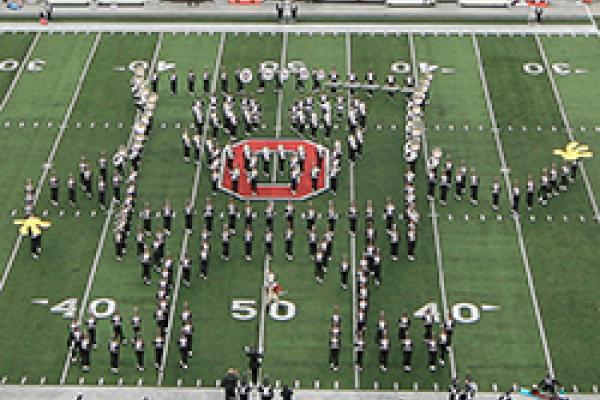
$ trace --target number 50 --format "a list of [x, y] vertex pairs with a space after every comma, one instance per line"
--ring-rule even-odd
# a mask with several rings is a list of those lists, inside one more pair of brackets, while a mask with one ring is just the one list
[[[252, 299], [242, 299], [240, 300], [232, 300], [231, 307], [231, 314], [233, 319], [241, 321], [249, 321], [257, 317], [256, 301]], [[278, 321], [288, 321], [294, 318], [296, 313], [296, 307], [294, 303], [283, 300], [277, 302], [269, 305], [269, 315], [271, 319]]]

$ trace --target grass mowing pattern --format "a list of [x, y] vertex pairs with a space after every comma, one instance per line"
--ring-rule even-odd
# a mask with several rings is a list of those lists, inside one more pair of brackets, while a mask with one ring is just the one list
[[[587, 355], [593, 350], [586, 345], [590, 338], [589, 333], [597, 326], [596, 321], [584, 317], [592, 299], [590, 295], [595, 285], [592, 259], [597, 256], [590, 239], [597, 229], [597, 225], [587, 224], [577, 228], [579, 235], [575, 238], [569, 225], [554, 223], [547, 227], [542, 219], [548, 213], [559, 219], [564, 214], [571, 218], [574, 224], [580, 214], [589, 219], [591, 212], [587, 196], [580, 178], [568, 192], [553, 200], [547, 209], [536, 208], [536, 215], [541, 222], [537, 224], [524, 223], [523, 229], [550, 348], [558, 375], [567, 387], [574, 384], [582, 386], [594, 380], [591, 373], [573, 354], [584, 351]], [[557, 158], [551, 154], [553, 149], [564, 146], [568, 139], [562, 128], [554, 99], [546, 75], [533, 77], [520, 73], [518, 86], [525, 88], [519, 100], [515, 99], [512, 105], [516, 117], [524, 118], [517, 110], [527, 110], [533, 103], [536, 110], [547, 110], [545, 119], [560, 127], [556, 132], [545, 130], [533, 133], [502, 132], [502, 140], [504, 144], [511, 175], [518, 176], [523, 183], [526, 171], [533, 169], [537, 178], [539, 168], [547, 166]], [[516, 75], [524, 62], [534, 61], [542, 62], [532, 38], [513, 43], [511, 57], [499, 54], [497, 39], [481, 39], [485, 66], [491, 88], [494, 104], [502, 104], [506, 91], [499, 89], [509, 85], [514, 79], [508, 80], [509, 71]], [[500, 126], [507, 126], [511, 114], [506, 114], [506, 108], [504, 114], [498, 113]], [[522, 119], [523, 124], [530, 126], [536, 123], [538, 115], [531, 113], [527, 119]], [[571, 273], [571, 268], [577, 268], [578, 274]], [[588, 330], [582, 327], [581, 322], [586, 323]], [[496, 62], [502, 57], [503, 63]]]
[[[377, 244], [381, 249], [383, 282], [380, 288], [370, 285], [370, 307], [366, 339], [365, 369], [361, 375], [361, 389], [372, 389], [376, 381], [382, 389], [392, 389], [394, 382], [399, 382], [401, 388], [408, 389], [417, 381], [421, 389], [433, 389], [434, 381], [443, 387], [449, 379], [449, 372], [443, 369], [433, 374], [428, 371], [426, 346], [421, 340], [424, 330], [419, 320], [414, 319], [409, 333], [414, 343], [412, 372], [408, 374], [402, 372], [402, 354], [398, 338], [397, 321], [403, 311], [413, 312], [430, 302], [440, 302], [429, 207], [425, 197], [425, 186], [421, 183], [424, 176], [424, 167], [421, 161], [417, 167], [417, 208], [421, 216], [419, 225], [415, 262], [408, 262], [406, 256], [406, 223], [402, 220], [396, 221], [400, 234], [400, 260], [396, 262], [391, 260], [383, 215], [386, 198], [391, 197], [399, 214], [404, 212], [403, 181], [405, 162], [403, 158], [405, 97], [398, 93], [392, 101], [382, 92], [367, 100], [368, 111], [368, 130], [365, 136], [364, 155], [355, 168], [357, 204], [361, 213], [357, 234], [357, 259], [365, 248], [365, 235], [364, 212], [367, 200], [372, 200], [376, 214]], [[362, 80], [370, 67], [381, 81], [388, 74], [392, 63], [399, 60], [410, 60], [407, 37], [396, 38], [352, 36], [352, 68]], [[378, 346], [375, 337], [379, 310], [385, 310], [391, 344], [389, 373], [379, 373]], [[382, 125], [382, 130], [377, 130], [377, 125]], [[391, 125], [396, 125], [396, 130], [391, 130]]]
[[[349, 254], [347, 224], [344, 214], [348, 206], [350, 185], [347, 162], [345, 158], [342, 162], [342, 172], [339, 177], [337, 196], [328, 193], [312, 198], [312, 203], [321, 215], [317, 223], [318, 240], [326, 232], [328, 200], [333, 200], [339, 217], [336, 227], [333, 253], [323, 285], [317, 284], [314, 278], [314, 262], [309, 258], [306, 223], [298, 217], [308, 209], [305, 202], [295, 203], [296, 211], [294, 246], [294, 261], [288, 262], [285, 257], [283, 236], [285, 231], [284, 204], [278, 204], [279, 215], [275, 235], [280, 242], [271, 265], [282, 287], [289, 292], [282, 298], [296, 304], [296, 316], [289, 322], [275, 321], [268, 317], [266, 321], [266, 347], [265, 370], [273, 377], [291, 385], [297, 378], [303, 388], [312, 388], [314, 380], [319, 380], [321, 389], [331, 389], [335, 380], [339, 381], [339, 387], [343, 389], [355, 388], [352, 360], [352, 305], [351, 290], [343, 291], [340, 287], [339, 265], [343, 254]], [[319, 67], [327, 69], [335, 66], [342, 75], [346, 67], [346, 53], [344, 37], [329, 35], [322, 36], [290, 35], [288, 39], [287, 62], [302, 60], [310, 71]], [[329, 326], [334, 304], [339, 306], [342, 320], [342, 346], [340, 354], [340, 372], [331, 372], [328, 367], [328, 356]], [[294, 101], [312, 95], [317, 107], [319, 95], [294, 90], [294, 77], [286, 84], [283, 102], [282, 119], [282, 137], [297, 137], [289, 127], [289, 109]], [[317, 141], [331, 149], [334, 140], [339, 139], [343, 141], [345, 120], [339, 122], [340, 129], [334, 131], [330, 141], [319, 135]], [[329, 90], [323, 92], [332, 97]], [[311, 81], [306, 88], [311, 89]]]
[[[243, 218], [236, 222], [236, 236], [230, 241], [230, 261], [221, 261], [221, 235], [223, 220], [218, 216], [222, 213], [226, 214], [229, 197], [223, 194], [212, 197], [215, 214], [207, 282], [197, 278], [190, 289], [182, 288], [179, 305], [188, 300], [194, 313], [196, 349], [188, 370], [181, 370], [178, 366], [179, 354], [176, 342], [178, 335], [172, 336], [168, 367], [165, 377], [165, 384], [172, 385], [181, 377], [185, 386], [193, 385], [201, 378], [204, 386], [214, 386], [215, 381], [222, 378], [229, 367], [237, 368], [244, 373], [247, 366], [247, 360], [242, 348], [247, 345], [257, 345], [259, 316], [251, 321], [237, 321], [232, 318], [230, 309], [233, 300], [250, 299], [256, 300], [257, 310], [260, 311], [260, 292], [263, 277], [262, 236], [264, 229], [264, 219], [262, 215], [262, 205], [257, 203], [252, 206], [259, 217], [254, 224], [253, 260], [249, 262], [244, 261]], [[234, 72], [237, 66], [256, 68], [263, 60], [279, 60], [280, 54], [281, 36], [233, 36], [228, 34], [224, 47], [221, 65], [229, 74], [229, 90], [235, 90]], [[205, 159], [202, 171], [197, 208], [198, 215], [195, 222], [199, 228], [203, 225], [202, 215], [207, 197], [211, 197], [210, 186], [210, 172]], [[274, 129], [276, 98], [270, 91], [257, 97], [263, 109], [263, 123], [267, 124], [266, 132]], [[195, 229], [190, 242], [190, 254], [195, 264], [199, 262], [200, 229]], [[217, 140], [223, 146], [229, 138], [222, 131]], [[256, 92], [258, 82], [254, 80], [247, 88], [248, 92]], [[243, 213], [244, 203], [237, 202], [238, 212]], [[217, 93], [221, 92], [220, 80], [217, 80]], [[179, 330], [179, 312], [175, 329]], [[214, 70], [214, 58], [209, 67]], [[209, 131], [206, 135], [209, 139], [213, 133]]]
[[17, 68], [11, 71], [0, 71], [0, 89], [1, 99], [4, 99], [5, 95], [13, 80], [33, 40], [34, 36], [33, 34], [17, 34], [15, 35], [0, 35], [0, 47], [2, 50], [2, 61], [6, 62], [10, 60], [19, 62]]
[[[14, 360], [10, 360], [1, 368], [15, 378], [25, 373], [33, 381], [38, 383], [40, 376], [47, 376], [48, 382], [57, 383], [66, 353], [67, 321], [48, 312], [47, 308], [30, 304], [32, 297], [49, 297], [50, 306], [69, 297], [81, 298], [95, 251], [103, 219], [101, 215], [93, 219], [89, 217], [89, 211], [97, 206], [84, 199], [82, 193], [78, 193], [82, 216], [76, 219], [70, 211], [45, 235], [43, 262], [32, 261], [29, 255], [27, 241], [19, 252], [5, 292], [0, 300], [0, 305], [7, 324], [22, 332], [18, 337], [7, 331], [3, 335], [2, 345], [11, 349], [10, 353]], [[102, 121], [115, 116], [127, 121], [133, 120], [133, 109], [128, 85], [129, 77], [127, 73], [112, 71], [115, 65], [127, 63], [133, 58], [149, 58], [154, 41], [153, 37], [107, 36], [101, 40], [73, 115], [72, 120]], [[126, 125], [123, 129], [106, 129], [98, 127], [93, 129], [79, 129], [72, 127], [67, 130], [55, 160], [56, 173], [64, 180], [68, 173], [76, 171], [78, 158], [83, 154], [94, 161], [102, 148], [112, 149], [126, 141], [129, 131]], [[39, 205], [48, 204], [47, 190], [43, 190]], [[21, 317], [28, 314], [35, 323], [34, 327]], [[58, 211], [53, 211], [48, 218], [56, 221]], [[111, 121], [116, 124], [116, 118]]]
[[[436, 123], [444, 120], [446, 115], [461, 115], [463, 121], [470, 121], [468, 132], [458, 123], [455, 131], [447, 131], [445, 124], [440, 131], [430, 129], [428, 135], [430, 149], [438, 145], [446, 155], [451, 155], [456, 167], [462, 158], [469, 167], [475, 167], [480, 178], [480, 206], [474, 208], [469, 203], [468, 195], [459, 202], [450, 197], [447, 207], [438, 207], [442, 249], [449, 305], [464, 302], [477, 305], [486, 304], [500, 305], [500, 310], [495, 312], [480, 312], [480, 320], [473, 324], [457, 324], [455, 346], [458, 376], [463, 376], [468, 370], [473, 373], [482, 390], [491, 390], [491, 384], [496, 383], [506, 389], [514, 382], [532, 382], [544, 372], [544, 360], [522, 264], [514, 223], [508, 216], [509, 207], [504, 186], [501, 198], [503, 222], [495, 222], [496, 214], [491, 209], [491, 187], [494, 177], [501, 176], [496, 143], [486, 120], [487, 112], [481, 85], [473, 85], [480, 78], [471, 38], [420, 38], [417, 42], [417, 60], [456, 68], [456, 74], [436, 74], [432, 87], [431, 104], [426, 115], [427, 119]], [[486, 127], [482, 132], [475, 128], [478, 124]], [[484, 215], [486, 223], [479, 222], [480, 214]], [[466, 222], [463, 215], [470, 216]]]
[[[94, 37], [81, 35], [55, 36], [42, 35], [32, 55], [32, 59], [38, 58], [46, 61], [44, 72], [38, 73], [24, 71], [5, 109], [0, 115], [0, 123], [3, 128], [4, 123], [10, 121], [11, 125], [0, 137], [0, 144], [4, 150], [0, 165], [3, 172], [0, 177], [0, 183], [4, 189], [0, 202], [0, 207], [8, 216], [9, 210], [16, 209], [21, 216], [23, 209], [23, 187], [26, 179], [30, 178], [37, 182], [42, 173], [41, 164], [46, 162], [53, 143], [58, 133], [60, 123], [70, 102], [80, 74], [90, 49]], [[10, 218], [0, 219], [0, 268], [3, 272], [16, 238], [16, 230]], [[22, 128], [17, 127], [20, 121], [26, 122], [26, 126]], [[40, 208], [46, 208], [48, 203], [40, 203]], [[32, 127], [35, 121], [39, 122], [39, 128]], [[52, 126], [48, 127], [48, 121], [52, 121]]]
[[[496, 381], [501, 389], [514, 380], [525, 385], [540, 378], [545, 365], [512, 221], [506, 217], [507, 203], [503, 192], [503, 222], [496, 222], [489, 208], [491, 178], [500, 172], [470, 39], [416, 37], [417, 60], [457, 69], [451, 74], [437, 73], [432, 86], [432, 102], [427, 113], [429, 147], [438, 146], [477, 168], [481, 178], [481, 205], [477, 208], [453, 201], [440, 211], [439, 225], [449, 302], [492, 303], [503, 307], [495, 314], [483, 314], [477, 325], [457, 327], [455, 346], [459, 376], [469, 369], [485, 391]], [[588, 392], [597, 383], [595, 333], [598, 329], [596, 292], [597, 226], [591, 222], [592, 211], [581, 180], [546, 208], [535, 207], [535, 224], [523, 212], [523, 231], [555, 369], [562, 383]], [[348, 168], [343, 169], [338, 196], [322, 195], [312, 200], [321, 215], [319, 233], [324, 230], [327, 199], [334, 199], [339, 214], [334, 257], [322, 288], [313, 282], [313, 264], [308, 259], [302, 214], [308, 204], [297, 203], [296, 260], [289, 264], [283, 257], [283, 206], [277, 205], [275, 257], [271, 265], [298, 311], [295, 319], [286, 323], [266, 319], [264, 374], [288, 384], [299, 378], [304, 388], [319, 378], [322, 388], [330, 388], [337, 379], [342, 389], [353, 387], [351, 339], [351, 293], [339, 290], [338, 258], [348, 250], [345, 213], [349, 196]], [[66, 352], [66, 320], [31, 302], [34, 297], [48, 297], [50, 306], [69, 297], [81, 298], [105, 215], [88, 216], [98, 205], [79, 194], [82, 216], [75, 219], [69, 206], [62, 220], [52, 208], [48, 217], [55, 224], [44, 236], [44, 254], [39, 264], [30, 260], [28, 240], [24, 241], [0, 302], [5, 329], [0, 334], [0, 374], [14, 384], [25, 374], [31, 384], [46, 376], [49, 383], [57, 383]], [[209, 387], [231, 366], [245, 370], [247, 363], [241, 347], [258, 342], [258, 319], [243, 323], [230, 318], [232, 299], [253, 298], [259, 306], [263, 267], [263, 204], [256, 203], [254, 260], [248, 263], [242, 260], [243, 242], [239, 234], [232, 242], [232, 261], [220, 262], [220, 220], [216, 218], [208, 282], [194, 277], [191, 289], [181, 288], [164, 385], [174, 386], [181, 377], [185, 386], [195, 386], [198, 377]], [[4, 212], [22, 207], [22, 184], [27, 177], [38, 178], [92, 44], [94, 35], [43, 35], [31, 57], [47, 60], [43, 73], [24, 72], [0, 120], [12, 122], [0, 139], [5, 152], [0, 164], [4, 190], [0, 205]], [[558, 160], [551, 152], [568, 141], [546, 75], [528, 76], [521, 69], [525, 62], [542, 62], [532, 37], [485, 37], [478, 39], [511, 175], [523, 184], [529, 171], [538, 179], [540, 169]], [[431, 301], [440, 302], [430, 220], [421, 163], [419, 167], [418, 206], [421, 216], [416, 263], [390, 263], [382, 219], [378, 221], [379, 241], [384, 257], [384, 284], [378, 289], [373, 287], [365, 370], [360, 374], [361, 388], [391, 389], [394, 381], [407, 390], [417, 381], [421, 389], [431, 389], [435, 381], [443, 388], [450, 378], [447, 369], [433, 374], [427, 372], [425, 347], [418, 341], [423, 329], [415, 319], [411, 331], [416, 343], [413, 373], [401, 373], [401, 354], [395, 336], [395, 320], [404, 308], [412, 311]], [[105, 35], [101, 41], [53, 166], [64, 184], [68, 173], [76, 171], [78, 158], [84, 153], [94, 165], [100, 150], [112, 151], [127, 139], [134, 112], [128, 86], [129, 74], [112, 70], [135, 59], [150, 60], [156, 43], [156, 35]], [[166, 34], [159, 59], [177, 63], [181, 94], [170, 97], [165, 73], [152, 139], [147, 146], [139, 182], [139, 202], [149, 201], [155, 211], [170, 197], [178, 214], [167, 251], [178, 259], [183, 229], [182, 206], [191, 191], [194, 167], [181, 161], [180, 131], [191, 122], [190, 98], [184, 89], [188, 67], [200, 74], [204, 66], [213, 69], [220, 35], [189, 36]], [[400, 185], [404, 162], [402, 158], [404, 99], [378, 95], [368, 100], [369, 122], [364, 158], [354, 168], [357, 203], [362, 211], [368, 198], [373, 199], [378, 217], [388, 195], [401, 210], [403, 196]], [[126, 384], [155, 383], [156, 373], [151, 367], [155, 286], [143, 287], [132, 241], [124, 263], [115, 263], [112, 237], [109, 233], [90, 298], [107, 297], [115, 299], [125, 319], [127, 335], [132, 306], [141, 306], [147, 352], [146, 372], [135, 372], [133, 351], [122, 348], [121, 376]], [[595, 151], [600, 143], [593, 131], [598, 92], [595, 87], [597, 52], [594, 38], [542, 38], [550, 62], [569, 62], [572, 68], [587, 68], [587, 74], [554, 75], [576, 137]], [[361, 78], [370, 66], [382, 80], [393, 61], [409, 61], [406, 38], [352, 36], [352, 68]], [[310, 67], [336, 68], [345, 76], [346, 54], [344, 36], [290, 35], [287, 60], [303, 60]], [[260, 61], [281, 59], [281, 35], [231, 35], [227, 37], [223, 61], [232, 85], [235, 66], [256, 68]], [[179, 370], [177, 341], [181, 303], [187, 300], [192, 304], [196, 330], [194, 356], [187, 371]], [[327, 328], [333, 304], [341, 304], [344, 323], [340, 373], [327, 370]], [[391, 369], [386, 375], [379, 372], [372, 330], [378, 309], [385, 309], [392, 339]], [[109, 373], [106, 343], [111, 332], [108, 321], [101, 321], [98, 328], [100, 349], [92, 354], [92, 371], [85, 376], [88, 384], [103, 376], [109, 385], [117, 382]], [[265, 94], [259, 95], [265, 126], [257, 136], [274, 137], [277, 97], [269, 84]], [[0, 255], [6, 261], [16, 234], [10, 218], [1, 219]], [[204, 200], [210, 189], [209, 170], [203, 165], [195, 225], [200, 228]], [[295, 136], [288, 129], [287, 108], [299, 94], [288, 81], [284, 91], [282, 136]], [[32, 36], [9, 36], [15, 59], [23, 58]], [[195, 229], [188, 246], [197, 274], [199, 229]], [[593, 190], [600, 186], [596, 159], [586, 160]], [[226, 209], [227, 196], [212, 198], [218, 214]], [[47, 189], [42, 190], [38, 210], [49, 207]], [[67, 381], [74, 384], [82, 374], [73, 365]], [[364, 247], [362, 219], [357, 237], [357, 253]], [[344, 141], [345, 118], [334, 135]], [[12, 79], [1, 74], [5, 91]], [[487, 222], [478, 222], [479, 214], [485, 214]], [[247, 89], [256, 91], [256, 80]]]

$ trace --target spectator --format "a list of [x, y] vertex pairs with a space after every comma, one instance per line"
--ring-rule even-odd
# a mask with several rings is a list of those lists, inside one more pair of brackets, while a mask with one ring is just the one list
[[239, 378], [239, 374], [237, 370], [233, 368], [229, 368], [226, 375], [224, 377], [221, 382], [221, 387], [225, 388], [225, 400], [235, 400], [235, 392]]

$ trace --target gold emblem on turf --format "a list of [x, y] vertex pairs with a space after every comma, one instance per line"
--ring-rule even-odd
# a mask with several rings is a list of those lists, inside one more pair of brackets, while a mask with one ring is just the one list
[[560, 156], [565, 160], [569, 161], [573, 161], [582, 158], [592, 158], [593, 154], [589, 149], [588, 145], [581, 145], [576, 141], [572, 141], [563, 149], [554, 149], [553, 154]]
[[20, 225], [19, 231], [22, 236], [27, 236], [31, 233], [29, 232], [39, 235], [41, 234], [41, 228], [47, 228], [51, 226], [51, 221], [42, 221], [39, 217], [31, 216], [26, 219], [18, 219], [14, 220], [14, 225]]

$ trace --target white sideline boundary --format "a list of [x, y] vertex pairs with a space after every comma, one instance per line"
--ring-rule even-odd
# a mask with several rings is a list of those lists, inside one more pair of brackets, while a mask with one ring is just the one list
[[29, 62], [31, 55], [36, 47], [41, 35], [39, 31], [30, 44], [28, 50], [23, 58], [15, 75], [0, 105], [0, 112], [2, 112], [6, 106], [25, 68]]
[[[356, 366], [356, 353], [354, 350], [354, 344], [356, 343], [357, 317], [356, 313], [357, 309], [356, 276], [356, 236], [349, 233], [350, 245], [351, 276], [352, 282], [352, 348], [353, 360], [354, 380], [354, 388], [359, 391], [360, 387], [360, 370]], [[348, 74], [352, 72], [351, 32], [346, 32], [345, 38], [347, 62], [347, 72]], [[355, 164], [349, 160], [349, 167], [350, 189], [349, 194], [351, 203], [355, 201], [354, 165]], [[348, 107], [351, 99], [350, 90], [347, 93], [347, 107]]]
[[[522, 258], [523, 266], [526, 274], [529, 291], [533, 306], [538, 328], [539, 334], [543, 349], [548, 371], [554, 376], [554, 371], [552, 359], [548, 343], [546, 337], [545, 330], [537, 297], [526, 248], [519, 216], [514, 218], [518, 242]], [[510, 191], [512, 186], [509, 177], [510, 171], [507, 164], [501, 140], [490, 93], [479, 47], [476, 36], [472, 34], [472, 41], [479, 69], [481, 83], [483, 88], [490, 120], [492, 124], [492, 127], [503, 174], [509, 204], [511, 204], [511, 196]]]
[[[438, 272], [438, 283], [442, 305], [444, 310], [444, 319], [449, 316], [449, 310], [445, 282], [445, 276], [438, 224], [438, 218], [434, 201], [428, 201], [430, 205], [432, 228], [436, 257]], [[418, 67], [413, 35], [409, 33], [408, 40], [413, 72], [415, 84], [415, 87], [418, 83]], [[455, 346], [453, 346], [449, 351], [451, 379], [457, 376], [455, 357]], [[423, 150], [425, 161], [428, 156], [428, 145], [426, 135], [424, 131], [423, 136]], [[424, 163], [425, 175], [427, 172], [427, 167], [426, 162]]]
[[0, 27], [0, 32], [22, 32], [85, 33], [96, 32], [113, 33], [117, 32], [146, 34], [163, 32], [184, 33], [260, 33], [266, 34], [277, 33], [313, 33], [342, 34], [346, 33], [379, 34], [429, 34], [468, 35], [472, 33], [498, 35], [530, 35], [534, 34], [555, 35], [597, 35], [599, 30], [590, 25], [551, 25], [534, 26], [526, 24], [520, 25], [462, 25], [452, 24], [448, 25], [434, 24], [347, 24], [311, 24], [293, 25], [271, 24], [204, 23], [198, 24], [152, 23], [95, 23], [91, 27], [89, 23], [65, 22], [54, 22], [47, 26], [41, 26], [37, 23], [3, 23]]
[[[567, 132], [568, 137], [570, 141], [575, 141], [575, 138], [573, 134], [573, 130], [571, 125], [557, 86], [551, 66], [549, 62], [541, 40], [538, 35], [535, 35], [535, 40], [550, 82], [554, 96], [559, 109], [562, 120]], [[600, 223], [600, 213], [590, 181], [583, 161], [579, 161], [578, 163], [589, 200], [595, 216], [596, 222]]]
[[[165, 340], [165, 347], [161, 364], [161, 367], [158, 372], [157, 381], [157, 386], [161, 386], [164, 378], [164, 372], [166, 368], [168, 360], [168, 355], [175, 312], [177, 305], [178, 297], [181, 284], [181, 275], [182, 273], [181, 264], [179, 263], [177, 275], [170, 308]], [[199, 187], [206, 137], [208, 129], [208, 124], [206, 123], [203, 129], [203, 133], [201, 143], [202, 150], [200, 153], [200, 158], [196, 168], [191, 195], [191, 203], [195, 206]], [[216, 58], [214, 70], [211, 83], [211, 92], [214, 93], [216, 89], [225, 40], [227, 34], [222, 32]], [[191, 233], [185, 232], [181, 247], [180, 256], [180, 260], [187, 251], [188, 244]], [[205, 116], [208, 121], [209, 110], [207, 106]]]
[[[95, 54], [102, 34], [98, 32], [92, 46], [79, 78], [77, 85], [58, 132], [47, 160], [43, 168], [42, 174], [37, 184], [34, 199], [34, 206], [37, 204], [43, 185], [52, 166], [53, 161], [65, 131], [75, 105], [77, 101], [90, 65]], [[19, 249], [24, 237], [18, 234], [17, 239], [14, 244], [0, 281], [0, 293], [3, 291], [15, 261]]]
[[[96, 251], [82, 299], [79, 308], [78, 319], [78, 323], [81, 324], [87, 308], [87, 306], [100, 260], [104, 249], [104, 245], [112, 217], [114, 213], [115, 202], [111, 200], [111, 203], [107, 214], [96, 250]], [[71, 350], [69, 347], [60, 379], [60, 385], [65, 384], [71, 364], [70, 355]], [[149, 75], [154, 70], [162, 43], [162, 34], [160, 34], [157, 40], [157, 42], [149, 70]], [[132, 126], [128, 141], [128, 145], [132, 140], [135, 132]]]

